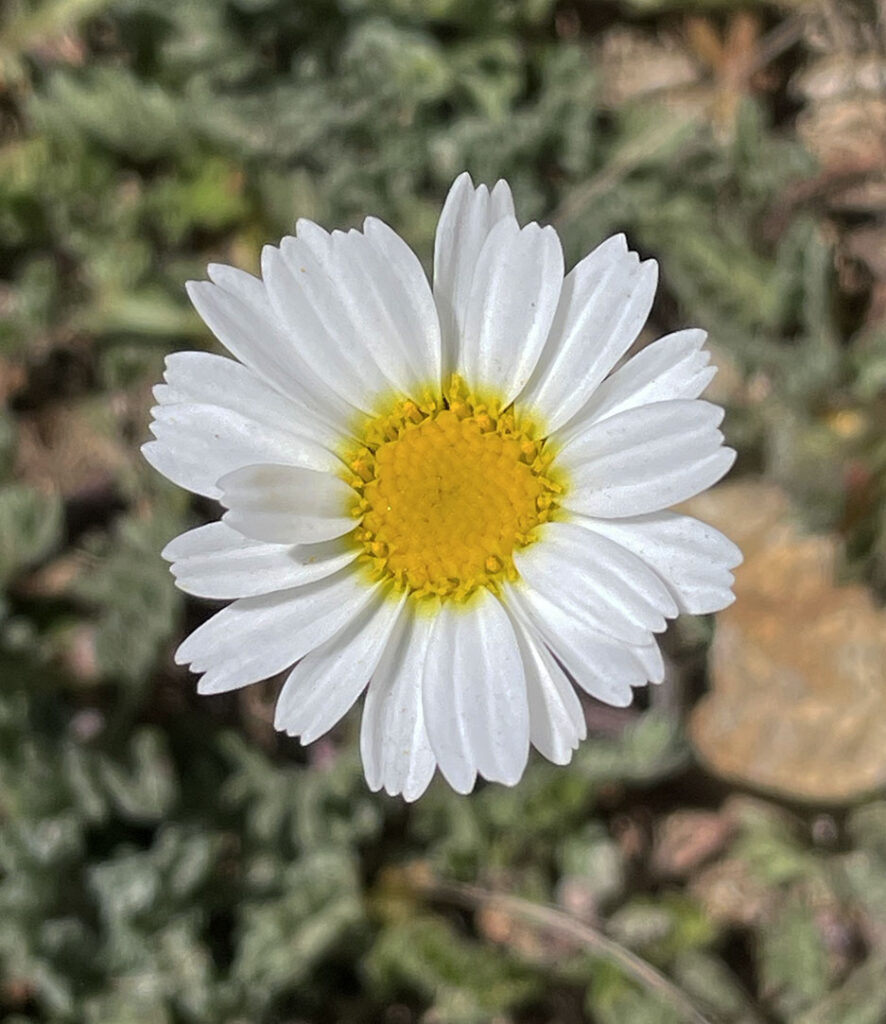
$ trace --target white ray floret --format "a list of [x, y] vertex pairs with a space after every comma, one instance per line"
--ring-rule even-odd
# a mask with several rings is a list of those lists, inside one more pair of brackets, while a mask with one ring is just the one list
[[721, 409], [699, 398], [712, 376], [703, 331], [689, 328], [659, 339], [619, 365], [640, 334], [653, 302], [658, 266], [630, 251], [623, 234], [605, 240], [566, 275], [560, 241], [553, 228], [518, 224], [508, 184], [475, 187], [466, 173], [454, 182], [437, 227], [432, 286], [413, 251], [390, 227], [370, 216], [361, 231], [333, 232], [300, 220], [295, 235], [263, 250], [261, 279], [219, 264], [187, 288], [197, 310], [233, 359], [194, 351], [169, 356], [144, 455], [164, 476], [226, 508], [223, 519], [182, 534], [163, 549], [179, 587], [195, 596], [232, 601], [184, 640], [175, 657], [200, 675], [200, 693], [222, 693], [286, 672], [275, 715], [275, 726], [309, 744], [334, 726], [364, 695], [360, 748], [369, 787], [414, 801], [437, 770], [456, 791], [467, 794], [479, 778], [511, 786], [521, 778], [532, 746], [554, 763], [566, 764], [587, 733], [579, 689], [611, 705], [629, 705], [635, 687], [664, 679], [664, 665], [656, 637], [678, 613], [710, 613], [728, 605], [739, 550], [715, 528], [668, 509], [714, 484], [731, 466], [735, 453], [723, 444]]

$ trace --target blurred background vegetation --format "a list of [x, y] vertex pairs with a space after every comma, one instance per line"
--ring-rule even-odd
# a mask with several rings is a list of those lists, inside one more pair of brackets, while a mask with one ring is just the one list
[[[663, 1024], [689, 1019], [686, 1000], [712, 1023], [876, 1024], [886, 1019], [886, 617], [879, 604], [886, 592], [886, 39], [876, 0], [66, 0], [0, 1], [0, 905], [0, 1016], [4, 1021], [100, 1024], [410, 1024]], [[354, 720], [306, 750], [272, 732], [273, 683], [202, 700], [170, 656], [177, 641], [212, 610], [177, 593], [158, 552], [171, 536], [216, 514], [159, 478], [137, 455], [166, 352], [215, 344], [186, 302], [182, 283], [215, 259], [255, 270], [262, 242], [278, 240], [301, 215], [341, 228], [376, 213], [402, 232], [428, 262], [436, 217], [450, 180], [466, 167], [479, 180], [510, 179], [521, 215], [555, 223], [572, 262], [615, 229], [662, 264], [662, 286], [645, 339], [686, 324], [708, 328], [720, 373], [709, 394], [728, 408], [727, 433], [741, 454], [732, 482], [694, 504], [745, 547], [736, 605], [713, 621], [684, 618], [667, 634], [668, 681], [625, 713], [586, 702], [591, 736], [567, 770], [534, 760], [517, 789], [486, 786], [466, 800], [437, 782], [416, 807], [366, 792], [354, 743]]]

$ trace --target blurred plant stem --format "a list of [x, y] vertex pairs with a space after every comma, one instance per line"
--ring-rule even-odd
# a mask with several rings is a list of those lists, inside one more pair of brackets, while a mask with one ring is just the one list
[[404, 881], [416, 895], [425, 900], [450, 904], [472, 911], [497, 911], [543, 930], [553, 936], [582, 948], [593, 956], [613, 964], [644, 988], [666, 1003], [684, 1020], [693, 1024], [712, 1024], [709, 1020], [697, 1010], [682, 991], [648, 962], [586, 923], [550, 906], [535, 903], [517, 896], [487, 890], [477, 886], [440, 880], [421, 869], [404, 873]]

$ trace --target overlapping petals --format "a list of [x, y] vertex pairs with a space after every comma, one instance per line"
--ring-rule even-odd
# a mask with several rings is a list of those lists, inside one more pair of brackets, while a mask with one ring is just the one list
[[[160, 472], [190, 491], [221, 501], [224, 519], [182, 534], [164, 549], [179, 587], [196, 596], [230, 601], [181, 644], [175, 659], [200, 674], [200, 693], [221, 693], [286, 671], [275, 715], [276, 727], [309, 743], [331, 728], [366, 692], [359, 743], [369, 786], [414, 801], [438, 769], [455, 791], [468, 793], [478, 777], [512, 786], [524, 772], [530, 745], [551, 761], [565, 765], [587, 733], [577, 688], [612, 705], [629, 705], [635, 688], [665, 678], [656, 636], [679, 612], [708, 613], [728, 605], [739, 550], [714, 528], [668, 508], [714, 484], [731, 466], [735, 453], [723, 445], [722, 410], [699, 398], [713, 375], [701, 330], [682, 330], [652, 343], [621, 365], [647, 320], [656, 287], [657, 265], [631, 252], [622, 234], [606, 240], [565, 275], [560, 243], [554, 228], [518, 224], [508, 184], [475, 187], [466, 173], [453, 184], [437, 226], [432, 286], [415, 254], [391, 228], [373, 217], [346, 234], [300, 220], [295, 235], [262, 253], [262, 278], [216, 264], [188, 290], [195, 307], [234, 360], [196, 351], [169, 357], [144, 455]], [[513, 553], [519, 580], [460, 602], [421, 603], [365, 572], [353, 539], [355, 494], [341, 460], [359, 417], [377, 412], [380, 398], [441, 388], [453, 372], [542, 424], [566, 483], [557, 520], [538, 528], [536, 542]]]
[[574, 513], [610, 518], [632, 516], [660, 510], [687, 499], [708, 488], [726, 473], [734, 461], [735, 452], [723, 446], [723, 435], [717, 428], [723, 417], [722, 408], [703, 401], [674, 400], [654, 403], [629, 409], [597, 422], [570, 438], [560, 451], [560, 458], [569, 475], [569, 487], [563, 501], [565, 507]]
[[475, 189], [469, 175], [465, 172], [458, 177], [451, 188], [443, 208], [436, 233], [434, 252], [433, 293], [440, 320], [444, 371], [447, 375], [456, 369], [466, 321], [468, 303], [478, 261], [489, 234], [498, 222], [505, 220], [517, 227], [512, 196], [508, 184], [501, 180], [490, 191], [484, 184]]
[[355, 520], [348, 512], [349, 502], [353, 503], [354, 493], [349, 486], [335, 475], [297, 466], [263, 464], [248, 466], [225, 475], [218, 482], [222, 504], [229, 510], [223, 518], [228, 525], [246, 537], [272, 543], [305, 544], [334, 539], [354, 530]]
[[440, 606], [432, 624], [422, 676], [422, 697], [426, 726], [431, 746], [443, 776], [457, 792], [466, 793], [473, 788], [477, 773], [489, 780], [512, 785], [521, 777], [528, 757], [529, 737], [529, 711], [523, 664], [513, 626], [501, 602], [483, 590], [466, 608], [447, 602]]
[[190, 594], [201, 597], [226, 600], [256, 596], [303, 585], [325, 578], [354, 561], [358, 553], [355, 547], [341, 539], [319, 543], [297, 545], [269, 543], [253, 540], [232, 529], [223, 522], [213, 522], [181, 535], [167, 545], [161, 555], [172, 563], [171, 571], [179, 588]]
[[529, 407], [545, 411], [547, 428], [553, 431], [569, 421], [589, 400], [600, 383], [636, 339], [651, 309], [657, 281], [657, 265], [653, 259], [641, 263], [636, 253], [629, 252], [623, 234], [607, 240], [578, 264], [565, 279], [551, 330], [532, 380], [519, 399]]

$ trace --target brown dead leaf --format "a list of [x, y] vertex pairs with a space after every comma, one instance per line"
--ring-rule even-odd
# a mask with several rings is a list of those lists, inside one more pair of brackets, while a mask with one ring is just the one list
[[89, 560], [84, 557], [80, 551], [67, 553], [40, 567], [22, 578], [17, 587], [17, 592], [24, 596], [45, 599], [53, 599], [62, 597], [69, 593], [73, 584], [89, 567]]
[[123, 468], [131, 463], [132, 458], [120, 435], [115, 413], [110, 407], [81, 403], [70, 403], [44, 407], [37, 412], [20, 418], [17, 469], [22, 478], [40, 488], [55, 491], [67, 498], [110, 487]]
[[690, 878], [689, 892], [701, 905], [706, 916], [717, 925], [748, 927], [757, 924], [765, 915], [772, 898], [765, 882], [755, 877], [746, 862], [738, 857], [729, 857], [715, 862]]
[[598, 56], [603, 104], [617, 108], [627, 102], [659, 94], [681, 105], [679, 98], [683, 90], [698, 83], [701, 76], [701, 68], [698, 62], [690, 56], [676, 37], [665, 35], [652, 39], [648, 33], [617, 25], [604, 36]]
[[886, 783], [886, 613], [876, 608], [864, 586], [835, 586], [834, 577], [839, 547], [833, 538], [804, 535], [793, 520], [788, 500], [780, 490], [758, 482], [723, 486], [691, 503], [691, 512], [721, 528], [743, 548], [746, 563], [736, 571], [736, 603], [719, 615], [710, 660], [712, 691], [697, 706], [691, 720], [691, 736], [698, 754], [716, 775], [796, 799], [818, 802], [848, 802]]
[[569, 952], [571, 948], [569, 943], [552, 936], [542, 934], [538, 930], [500, 906], [494, 904], [477, 909], [476, 921], [478, 932], [485, 938], [495, 943], [506, 946], [523, 957], [536, 962], [548, 962]]
[[881, 212], [886, 206], [886, 59], [876, 51], [855, 49], [850, 41], [843, 40], [801, 72], [792, 83], [792, 90], [805, 104], [797, 122], [798, 134], [821, 164], [823, 181], [830, 183], [828, 199], [834, 208]]
[[605, 33], [596, 58], [600, 71], [603, 104], [617, 108], [627, 102], [653, 98], [674, 115], [707, 121], [720, 134], [731, 137], [741, 99], [750, 93], [772, 88], [770, 64], [800, 36], [800, 24], [793, 18], [783, 22], [776, 31], [763, 36], [758, 15], [748, 11], [737, 11], [722, 31], [709, 19], [699, 16], [687, 16], [681, 33], [663, 32], [653, 39], [644, 31], [618, 26]]
[[[5, 405], [24, 385], [26, 378], [25, 370], [20, 365], [0, 357], [0, 405]], [[0, 315], [3, 311], [2, 291], [0, 292]]]
[[67, 633], [60, 644], [61, 662], [74, 679], [81, 684], [92, 685], [99, 683], [101, 675], [99, 661], [96, 651], [96, 633], [94, 625], [81, 623]]
[[735, 832], [735, 823], [727, 816], [717, 812], [686, 810], [679, 810], [665, 817], [657, 827], [652, 859], [652, 867], [659, 876], [669, 878], [686, 878], [702, 864], [716, 856], [722, 851]]

